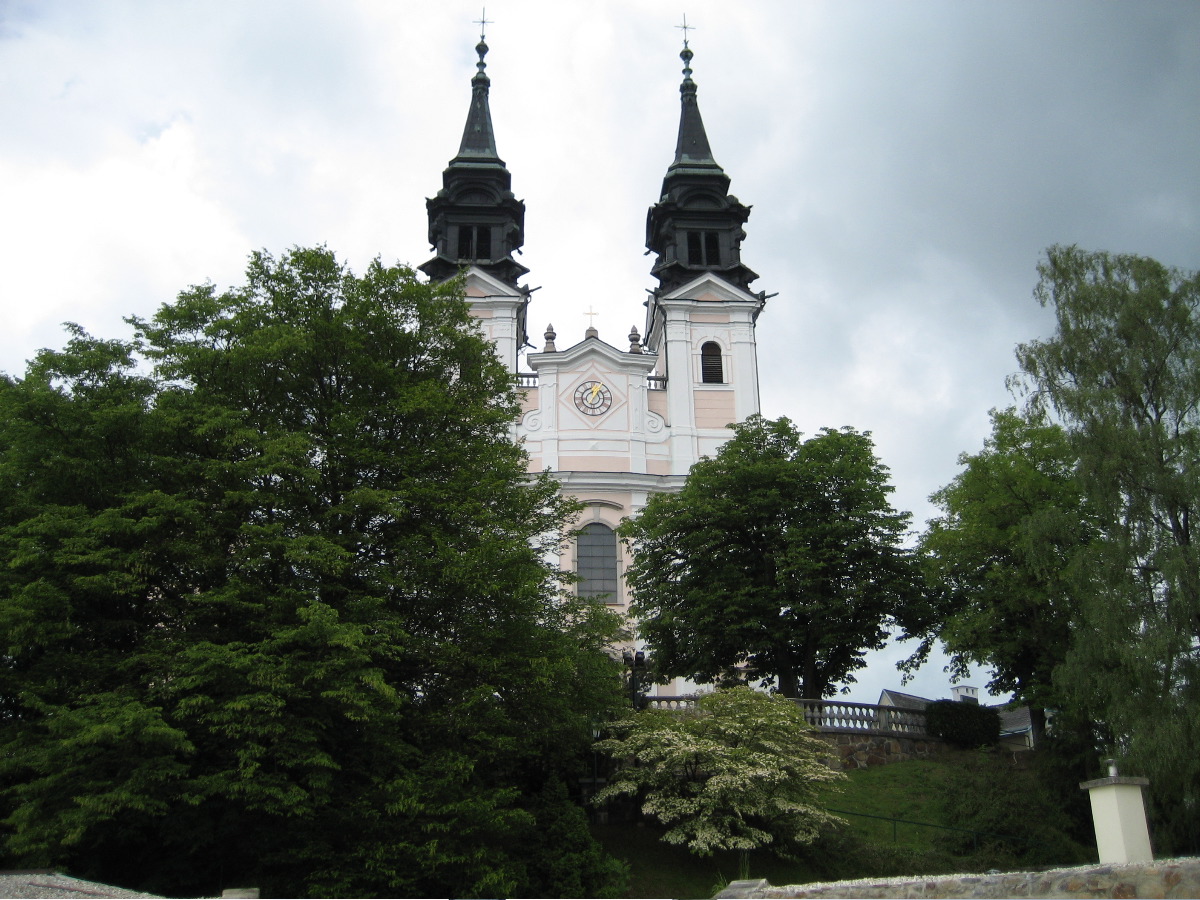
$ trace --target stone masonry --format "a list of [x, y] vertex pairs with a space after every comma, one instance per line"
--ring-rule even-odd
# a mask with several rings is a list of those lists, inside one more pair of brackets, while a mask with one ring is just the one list
[[1004, 898], [1200, 898], [1200, 858], [1180, 858], [1124, 865], [1099, 865], [1034, 872], [871, 879], [774, 887], [765, 880], [734, 881], [715, 897], [736, 900], [815, 898], [826, 900], [844, 898]]
[[924, 736], [904, 737], [862, 733], [844, 733], [823, 731], [817, 735], [833, 746], [834, 754], [821, 760], [831, 768], [846, 771], [899, 762], [911, 759], [927, 759], [937, 755], [947, 748], [945, 742], [935, 738]]

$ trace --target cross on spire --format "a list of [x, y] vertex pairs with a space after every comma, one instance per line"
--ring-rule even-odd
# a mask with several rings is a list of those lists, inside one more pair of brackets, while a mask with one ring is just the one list
[[589, 327], [594, 327], [594, 317], [600, 314], [592, 310], [591, 305], [589, 305], [588, 311], [584, 312], [584, 315], [589, 317]]
[[688, 26], [686, 19], [686, 12], [683, 16], [683, 23], [674, 27], [683, 30], [683, 39], [684, 47], [687, 48], [688, 44], [688, 30], [695, 30], [695, 26]]
[[485, 38], [485, 30], [487, 24], [492, 24], [495, 22], [486, 19], [486, 9], [484, 6], [481, 11], [481, 20], [475, 20], [474, 24], [480, 25], [481, 30], [480, 39], [482, 42]]

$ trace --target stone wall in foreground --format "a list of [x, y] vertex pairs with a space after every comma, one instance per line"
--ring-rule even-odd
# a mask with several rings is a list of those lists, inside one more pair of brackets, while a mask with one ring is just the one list
[[831, 744], [834, 752], [822, 761], [831, 768], [842, 770], [851, 770], [915, 759], [928, 759], [941, 753], [947, 746], [943, 740], [926, 736], [901, 737], [864, 733], [818, 731], [817, 736]]
[[753, 900], [773, 898], [911, 898], [1112, 898], [1200, 898], [1200, 858], [1180, 858], [1123, 865], [1099, 865], [1035, 872], [874, 879], [773, 887], [765, 880], [736, 881], [715, 897]]

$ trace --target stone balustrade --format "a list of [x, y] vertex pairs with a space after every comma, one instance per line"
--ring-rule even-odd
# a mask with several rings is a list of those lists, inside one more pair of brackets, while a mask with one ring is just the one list
[[801, 699], [794, 701], [803, 708], [806, 721], [820, 731], [828, 733], [865, 733], [909, 737], [926, 737], [925, 712], [921, 710], [905, 709], [897, 707], [835, 701]]
[[[843, 770], [863, 768], [914, 759], [926, 759], [937, 755], [945, 749], [944, 742], [925, 733], [925, 711], [870, 704], [803, 699], [794, 701], [802, 708], [806, 720], [831, 747], [830, 755], [822, 760], [831, 768]], [[645, 698], [644, 708], [674, 711], [695, 709], [697, 701], [695, 696], [653, 696]]]
[[[823, 700], [798, 699], [794, 701], [802, 708], [806, 721], [820, 732], [840, 734], [868, 734], [912, 738], [927, 738], [924, 711], [869, 704]], [[696, 706], [696, 696], [650, 696], [645, 699], [645, 708], [669, 710], [691, 709]]]
[[645, 708], [649, 709], [670, 710], [677, 710], [694, 709], [697, 704], [697, 698], [694, 696], [672, 697], [652, 697], [646, 697]]

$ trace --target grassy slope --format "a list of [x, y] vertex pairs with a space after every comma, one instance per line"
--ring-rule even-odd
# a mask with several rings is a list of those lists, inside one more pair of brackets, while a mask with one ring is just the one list
[[[813, 851], [807, 860], [787, 863], [764, 851], [751, 854], [748, 877], [767, 878], [775, 885], [896, 874], [933, 874], [990, 867], [990, 863], [951, 856], [938, 848], [936, 837], [948, 834], [938, 829], [902, 823], [895, 826], [895, 842], [892, 823], [847, 814], [848, 836]], [[699, 859], [682, 848], [661, 843], [658, 829], [649, 824], [597, 826], [594, 833], [610, 852], [631, 865], [631, 897], [711, 897], [718, 881], [742, 878], [736, 852]], [[947, 753], [935, 760], [906, 762], [851, 772], [839, 791], [826, 794], [827, 807], [936, 825], [952, 825], [943, 821], [938, 796], [966, 763], [967, 755]]]
[[946, 826], [936, 797], [956, 765], [957, 756], [947, 755], [944, 759], [935, 761], [915, 760], [850, 772], [839, 793], [831, 791], [826, 794], [826, 806], [834, 809], [906, 820], [906, 823], [896, 823], [851, 815], [842, 816], [854, 832], [869, 840], [883, 842], [896, 842], [903, 846], [925, 850], [932, 849], [938, 829], [908, 823], [915, 822]]

